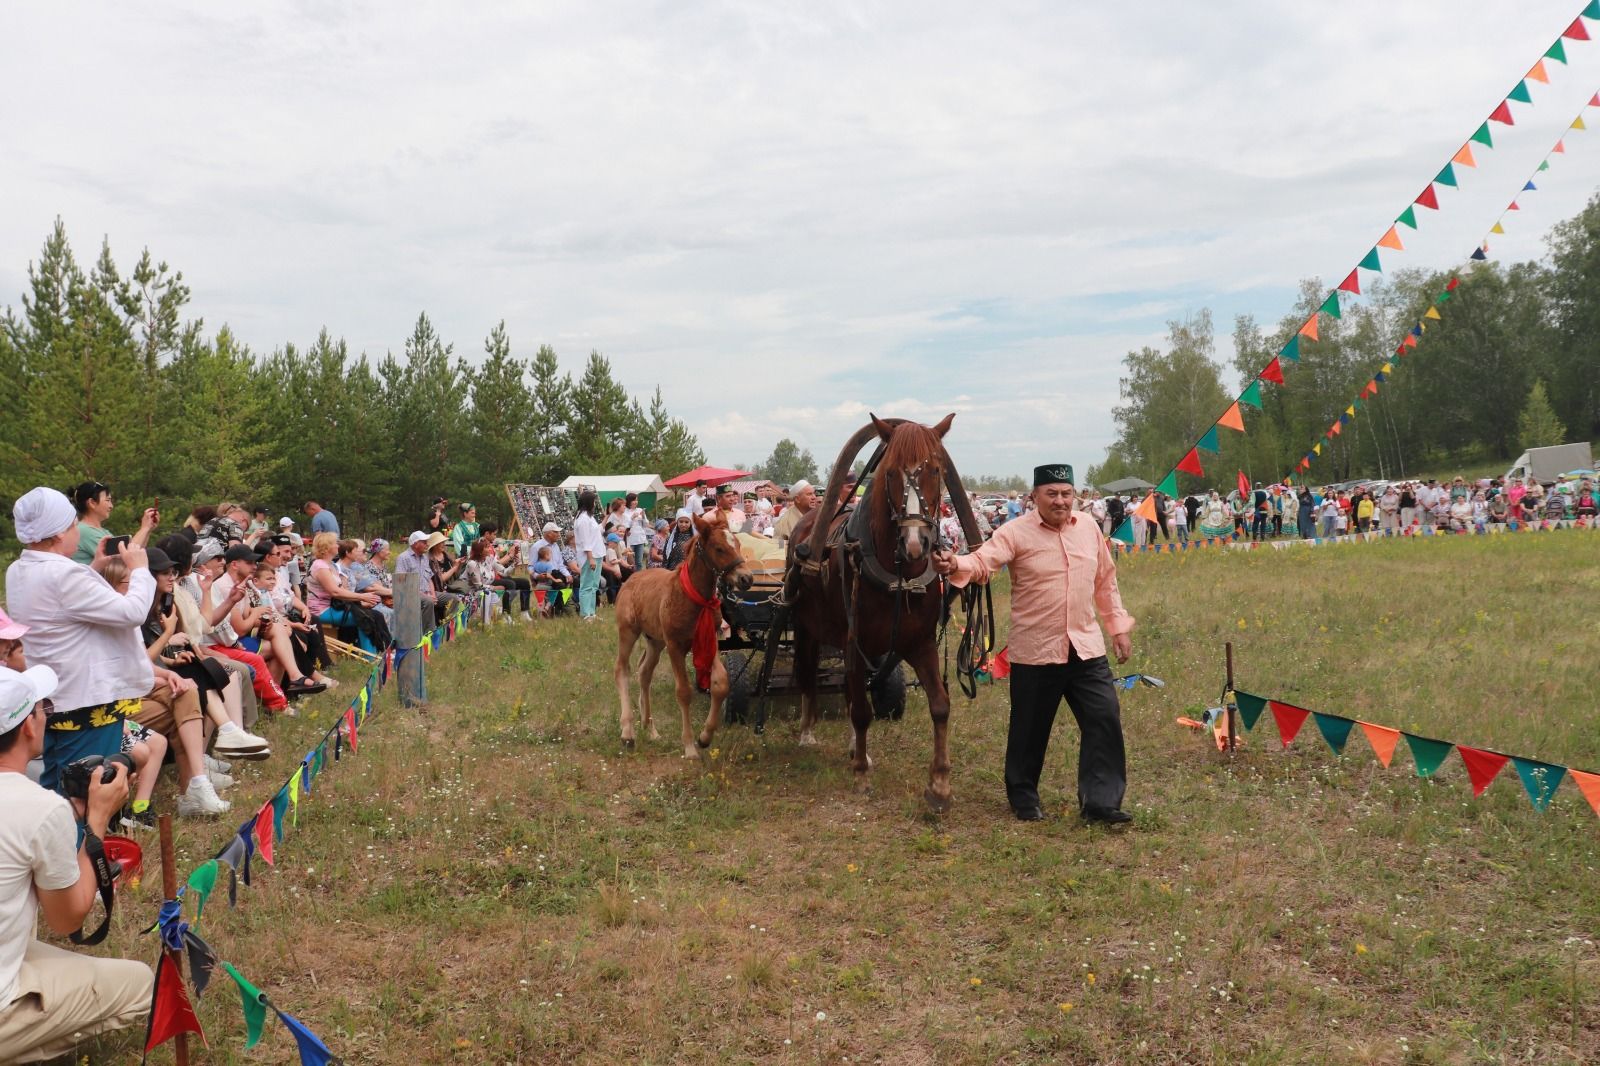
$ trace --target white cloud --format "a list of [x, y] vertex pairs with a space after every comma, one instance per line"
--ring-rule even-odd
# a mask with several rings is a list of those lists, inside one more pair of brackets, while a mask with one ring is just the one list
[[[419, 309], [469, 358], [502, 316], [522, 351], [550, 341], [572, 367], [597, 347], [640, 394], [658, 384], [719, 461], [759, 459], [782, 434], [829, 458], [869, 410], [931, 419], [958, 410], [950, 443], [964, 469], [1020, 472], [1040, 453], [1088, 465], [1108, 443], [1121, 354], [1163, 335], [1163, 321], [1207, 304], [1277, 320], [1307, 274], [1337, 282], [1571, 18], [1573, 0], [1462, 1], [1448, 8], [1353, 0], [1334, 8], [1241, 0], [1204, 5], [922, 5], [661, 3], [653, 6], [396, 4], [116, 7], [45, 4], [8, 10], [0, 58], [12, 89], [0, 230], [0, 300], [13, 300], [53, 216], [62, 214], [86, 259], [103, 233], [126, 262], [144, 245], [184, 271], [208, 324], [228, 322], [257, 349], [310, 340], [323, 324], [369, 353], [399, 348]], [[1390, 264], [1440, 266], [1462, 258], [1600, 80], [1600, 43], [1569, 42], [1570, 59], [1487, 151]], [[1541, 233], [1594, 191], [1595, 138], [1575, 135], [1496, 253], [1537, 255]]]

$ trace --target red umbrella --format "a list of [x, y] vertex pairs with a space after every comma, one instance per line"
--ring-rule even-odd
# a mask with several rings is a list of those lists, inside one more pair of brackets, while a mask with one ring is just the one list
[[702, 466], [663, 482], [668, 488], [692, 487], [699, 481], [704, 480], [708, 486], [716, 486], [729, 482], [753, 477], [749, 472], [719, 468], [711, 466]]

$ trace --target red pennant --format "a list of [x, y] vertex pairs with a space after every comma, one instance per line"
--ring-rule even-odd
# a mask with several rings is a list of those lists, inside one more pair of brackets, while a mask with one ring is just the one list
[[1010, 665], [1008, 657], [1008, 646], [1001, 649], [991, 661], [989, 671], [992, 677], [997, 680], [1008, 678], [1010, 673]]
[[1502, 123], [1508, 125], [1514, 125], [1514, 120], [1511, 113], [1508, 102], [1503, 100], [1501, 103], [1489, 117], [1490, 120]]
[[1403, 342], [1403, 346], [1409, 348], [1415, 348], [1418, 343], [1418, 338], [1413, 334], [1408, 334]]
[[1434, 187], [1431, 182], [1416, 199], [1414, 202], [1418, 205], [1431, 209], [1438, 210], [1439, 206]]
[[1353, 269], [1348, 276], [1337, 288], [1341, 291], [1345, 291], [1356, 295], [1360, 295], [1358, 272]]
[[270, 865], [275, 865], [273, 854], [274, 829], [273, 825], [274, 819], [272, 806], [270, 801], [263, 805], [258, 814], [255, 827], [258, 850], [262, 858]]
[[1197, 449], [1192, 448], [1177, 465], [1177, 470], [1199, 477], [1203, 476], [1204, 472], [1197, 453]]
[[347, 737], [353, 754], [357, 751], [357, 728], [355, 706], [347, 708], [346, 717]]
[[1330, 428], [1331, 435], [1338, 435], [1342, 433], [1342, 423], [1336, 421]]
[[1459, 277], [1452, 277], [1446, 286], [1446, 291], [1454, 292], [1459, 284]]
[[1237, 476], [1237, 484], [1242, 498], [1249, 498], [1251, 494], [1251, 489], [1250, 484], [1244, 473], [1240, 471]]
[[1305, 709], [1271, 700], [1269, 705], [1279, 730], [1283, 747], [1287, 749], [1309, 716], [1311, 712]]
[[1477, 749], [1457, 744], [1457, 749], [1467, 768], [1475, 797], [1481, 795], [1509, 760], [1509, 757], [1495, 752]]
[[1594, 97], [1591, 100], [1588, 106], [1596, 107], [1600, 107], [1600, 93], [1596, 93]]
[[176, 963], [163, 950], [158, 961], [151, 1005], [147, 1026], [146, 1053], [180, 1034], [194, 1033], [199, 1035], [203, 1045], [208, 1046], [203, 1031], [189, 1001], [184, 981]]
[[1259, 376], [1260, 380], [1280, 384], [1285, 383], [1280, 361], [1278, 357], [1274, 357], [1271, 361], [1262, 371]]
[[1561, 36], [1564, 38], [1575, 40], [1589, 40], [1590, 38], [1584, 25], [1581, 17], [1575, 19], [1571, 25]]
[[1552, 150], [1552, 154], [1559, 153], [1564, 154], [1565, 150], [1564, 145], [1564, 138], [1562, 141], [1558, 141], [1554, 146]]

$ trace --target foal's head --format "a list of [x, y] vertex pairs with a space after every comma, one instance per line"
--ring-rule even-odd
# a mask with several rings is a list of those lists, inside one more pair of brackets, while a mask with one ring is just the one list
[[698, 515], [693, 519], [697, 535], [695, 542], [701, 555], [720, 580], [726, 579], [738, 592], [747, 591], [752, 583], [752, 577], [747, 568], [734, 533], [728, 529], [726, 519], [721, 511]]
[[938, 506], [943, 492], [945, 453], [941, 442], [953, 422], [953, 412], [931, 428], [908, 420], [893, 426], [872, 415], [872, 423], [887, 447], [874, 475], [873, 491], [878, 506], [898, 528], [897, 555], [908, 561], [920, 560], [930, 550], [937, 533]]

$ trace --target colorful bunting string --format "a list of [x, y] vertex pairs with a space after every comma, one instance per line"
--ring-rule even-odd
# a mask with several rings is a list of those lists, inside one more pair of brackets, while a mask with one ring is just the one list
[[1548, 532], [1575, 529], [1592, 531], [1600, 527], [1588, 519], [1538, 519], [1531, 522], [1509, 522], [1502, 526], [1490, 525], [1485, 531], [1465, 530], [1454, 532], [1442, 532], [1428, 526], [1413, 530], [1371, 530], [1365, 533], [1355, 532], [1328, 537], [1296, 538], [1257, 542], [1237, 533], [1221, 537], [1193, 537], [1186, 541], [1170, 541], [1165, 543], [1134, 545], [1113, 541], [1110, 547], [1120, 555], [1156, 554], [1160, 555], [1179, 554], [1206, 549], [1227, 548], [1240, 551], [1285, 550], [1301, 547], [1315, 547], [1374, 542], [1391, 538], [1436, 539], [1442, 542], [1452, 537]]
[[[1402, 249], [1396, 226], [1418, 229], [1414, 207], [1440, 209], [1436, 187], [1460, 187], [1456, 166], [1476, 167], [1471, 145], [1494, 149], [1489, 122], [1514, 125], [1510, 102], [1533, 103], [1526, 76], [1509, 91], [1468, 140], [1460, 146], [1415, 199], [1398, 215], [1375, 244], [1369, 247], [1341, 285], [1330, 291], [1319, 309], [1311, 315], [1270, 363], [1281, 370], [1283, 360], [1298, 362], [1300, 336], [1315, 341], [1319, 339], [1319, 316], [1326, 315], [1337, 320], [1341, 314], [1339, 291], [1358, 294], [1360, 269], [1381, 273], [1383, 268], [1378, 248]], [[1537, 61], [1533, 69], [1547, 75], [1543, 59], [1567, 63], [1563, 40], [1590, 40], [1583, 19], [1600, 20], [1600, 0], [1589, 0], [1581, 12]], [[1217, 425], [1225, 425], [1241, 433], [1245, 431], [1239, 404], [1247, 402], [1241, 394], [1205, 434], [1210, 437]], [[1131, 545], [1133, 515], [1128, 515], [1112, 534], [1113, 539]], [[1262, 377], [1259, 372], [1245, 391], [1257, 390]], [[1184, 454], [1202, 449], [1205, 436]], [[1341, 416], [1341, 426], [1352, 416]], [[1548, 82], [1548, 77], [1531, 79]], [[1556, 151], [1564, 150], [1558, 142]]]

